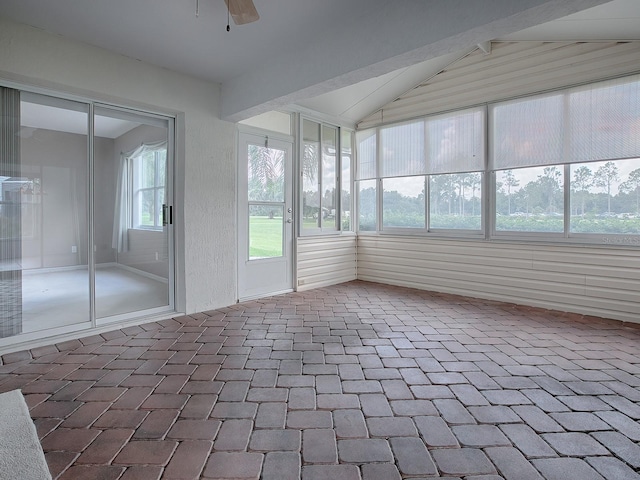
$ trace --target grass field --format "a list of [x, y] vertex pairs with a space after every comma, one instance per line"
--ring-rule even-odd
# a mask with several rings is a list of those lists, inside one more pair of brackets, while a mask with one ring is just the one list
[[269, 218], [265, 216], [250, 216], [249, 229], [250, 243], [249, 252], [250, 258], [269, 258], [282, 256], [283, 240], [283, 228], [282, 217]]

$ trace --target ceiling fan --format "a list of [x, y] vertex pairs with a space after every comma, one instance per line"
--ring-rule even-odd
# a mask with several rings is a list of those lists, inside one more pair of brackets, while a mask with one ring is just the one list
[[228, 10], [236, 25], [241, 25], [254, 22], [260, 18], [258, 13], [252, 0], [225, 0]]
[[[260, 17], [252, 0], [225, 0], [228, 14], [226, 31], [230, 31], [229, 16], [233, 18], [235, 25], [241, 25], [251, 23], [257, 21]], [[196, 12], [195, 10], [196, 17], [199, 17], [199, 0], [196, 0]]]

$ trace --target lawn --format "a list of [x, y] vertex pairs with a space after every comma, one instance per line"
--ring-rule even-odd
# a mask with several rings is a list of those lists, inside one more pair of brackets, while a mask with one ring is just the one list
[[251, 259], [262, 258], [278, 257], [282, 256], [283, 240], [283, 228], [282, 217], [278, 217], [270, 218], [266, 216], [250, 216], [249, 229], [250, 242], [249, 255]]

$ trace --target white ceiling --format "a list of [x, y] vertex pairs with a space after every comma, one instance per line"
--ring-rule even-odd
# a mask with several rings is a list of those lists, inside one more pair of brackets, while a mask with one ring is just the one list
[[[474, 49], [476, 42], [499, 39], [518, 40], [595, 40], [640, 39], [640, 0], [616, 0], [597, 7], [606, 0], [397, 0], [253, 0], [261, 17], [258, 22], [241, 26], [231, 25], [231, 32], [226, 32], [227, 16], [224, 0], [199, 0], [199, 14], [196, 18], [196, 0], [1, 0], [0, 17], [26, 24], [170, 69], [221, 84], [224, 116], [232, 121], [271, 109], [298, 105], [338, 119], [345, 123], [355, 123], [441, 70], [445, 66]], [[415, 38], [421, 24], [431, 33]], [[256, 88], [261, 78], [266, 79], [266, 88]], [[458, 26], [458, 32], [448, 32]], [[328, 58], [336, 62], [322, 62]]]
[[[368, 80], [322, 95], [296, 102], [299, 105], [350, 122], [356, 123], [385, 105], [441, 71], [444, 67], [478, 47], [474, 46], [469, 49], [433, 59]], [[606, 4], [595, 7], [549, 22], [494, 39], [509, 41], [595, 41], [618, 40], [640, 40], [640, 0], [616, 0]]]

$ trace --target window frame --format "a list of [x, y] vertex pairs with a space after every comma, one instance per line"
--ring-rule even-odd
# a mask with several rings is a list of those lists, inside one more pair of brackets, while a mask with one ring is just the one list
[[[339, 235], [354, 232], [354, 201], [355, 171], [357, 159], [355, 143], [355, 130], [334, 124], [306, 115], [299, 115], [298, 129], [299, 145], [298, 177], [299, 183], [298, 216], [298, 235], [302, 237], [324, 235]], [[304, 203], [305, 198], [304, 185], [304, 170], [303, 165], [305, 154], [305, 142], [304, 127], [305, 121], [314, 123], [319, 129], [319, 157], [317, 161], [317, 180], [319, 207], [319, 226], [311, 227], [305, 226]], [[324, 179], [323, 170], [323, 135], [325, 128], [335, 130], [335, 169], [334, 198], [335, 205], [334, 222], [331, 226], [323, 225], [322, 216], [324, 197], [321, 191], [325, 190], [323, 183]], [[348, 185], [349, 189], [348, 209], [350, 218], [350, 229], [343, 228], [343, 217], [345, 202], [345, 196], [343, 190], [343, 158], [344, 154], [343, 137], [346, 132], [350, 133], [351, 144], [350, 149], [350, 172]]]
[[[370, 235], [415, 235], [428, 237], [481, 238], [486, 240], [586, 244], [592, 245], [640, 247], [640, 230], [636, 233], [596, 233], [571, 231], [572, 213], [576, 200], [572, 187], [572, 165], [583, 165], [591, 163], [622, 162], [640, 162], [640, 155], [621, 158], [605, 158], [606, 154], [596, 158], [578, 161], [574, 152], [569, 158], [571, 139], [567, 139], [570, 122], [577, 121], [569, 116], [570, 97], [573, 93], [591, 90], [598, 94], [601, 87], [605, 93], [609, 88], [632, 83], [640, 84], [640, 73], [595, 81], [576, 86], [569, 86], [542, 93], [533, 93], [513, 99], [498, 100], [474, 107], [466, 107], [451, 111], [381, 125], [357, 131], [356, 152], [358, 156], [361, 141], [368, 141], [373, 134], [376, 147], [375, 169], [375, 177], [355, 177], [355, 194], [359, 202], [361, 182], [376, 181], [376, 225], [374, 230], [360, 230], [359, 205], [356, 204], [355, 229], [359, 234]], [[473, 108], [482, 108], [485, 157], [483, 170], [472, 172], [481, 174], [481, 229], [477, 230], [433, 228], [431, 219], [430, 190], [432, 176], [450, 173], [426, 173], [425, 200], [425, 228], [404, 228], [396, 226], [384, 226], [384, 179], [395, 177], [383, 175], [381, 130], [395, 126], [404, 125], [413, 121], [423, 122], [430, 117], [465, 111]], [[517, 165], [494, 167], [494, 153], [493, 110], [498, 104], [560, 94], [563, 98], [564, 111], [562, 119], [564, 142], [563, 158], [559, 158], [557, 162], [532, 165]], [[503, 230], [497, 230], [497, 174], [501, 171], [538, 167], [554, 167], [560, 170], [561, 175], [563, 205], [561, 210], [563, 225], [562, 231], [555, 232]], [[619, 191], [608, 194], [612, 198], [622, 193], [632, 193], [637, 190]], [[621, 184], [628, 178], [623, 176], [617, 184]], [[396, 175], [397, 179], [406, 176], [419, 176], [415, 175]], [[356, 162], [356, 174], [359, 168], [359, 158]], [[626, 176], [635, 169], [626, 169]], [[611, 150], [613, 157], [617, 150]], [[630, 88], [640, 90], [639, 86]], [[581, 111], [578, 104], [576, 111]], [[473, 173], [469, 172], [451, 172], [456, 173]]]
[[[164, 224], [162, 206], [165, 202], [166, 198], [166, 181], [161, 181], [160, 167], [164, 168], [166, 177], [168, 146], [165, 142], [164, 144], [150, 148], [141, 152], [134, 156], [129, 156], [131, 173], [131, 184], [130, 188], [131, 196], [131, 223], [130, 228], [134, 230], [157, 231], [162, 231]], [[144, 225], [140, 222], [143, 215], [142, 199], [144, 192], [153, 191], [153, 225]], [[153, 186], [149, 187], [141, 187], [140, 185], [143, 181], [143, 175], [141, 171], [144, 167], [143, 155], [150, 152], [153, 153]], [[159, 200], [160, 192], [162, 190], [162, 201]], [[161, 157], [163, 152], [164, 158]]]

